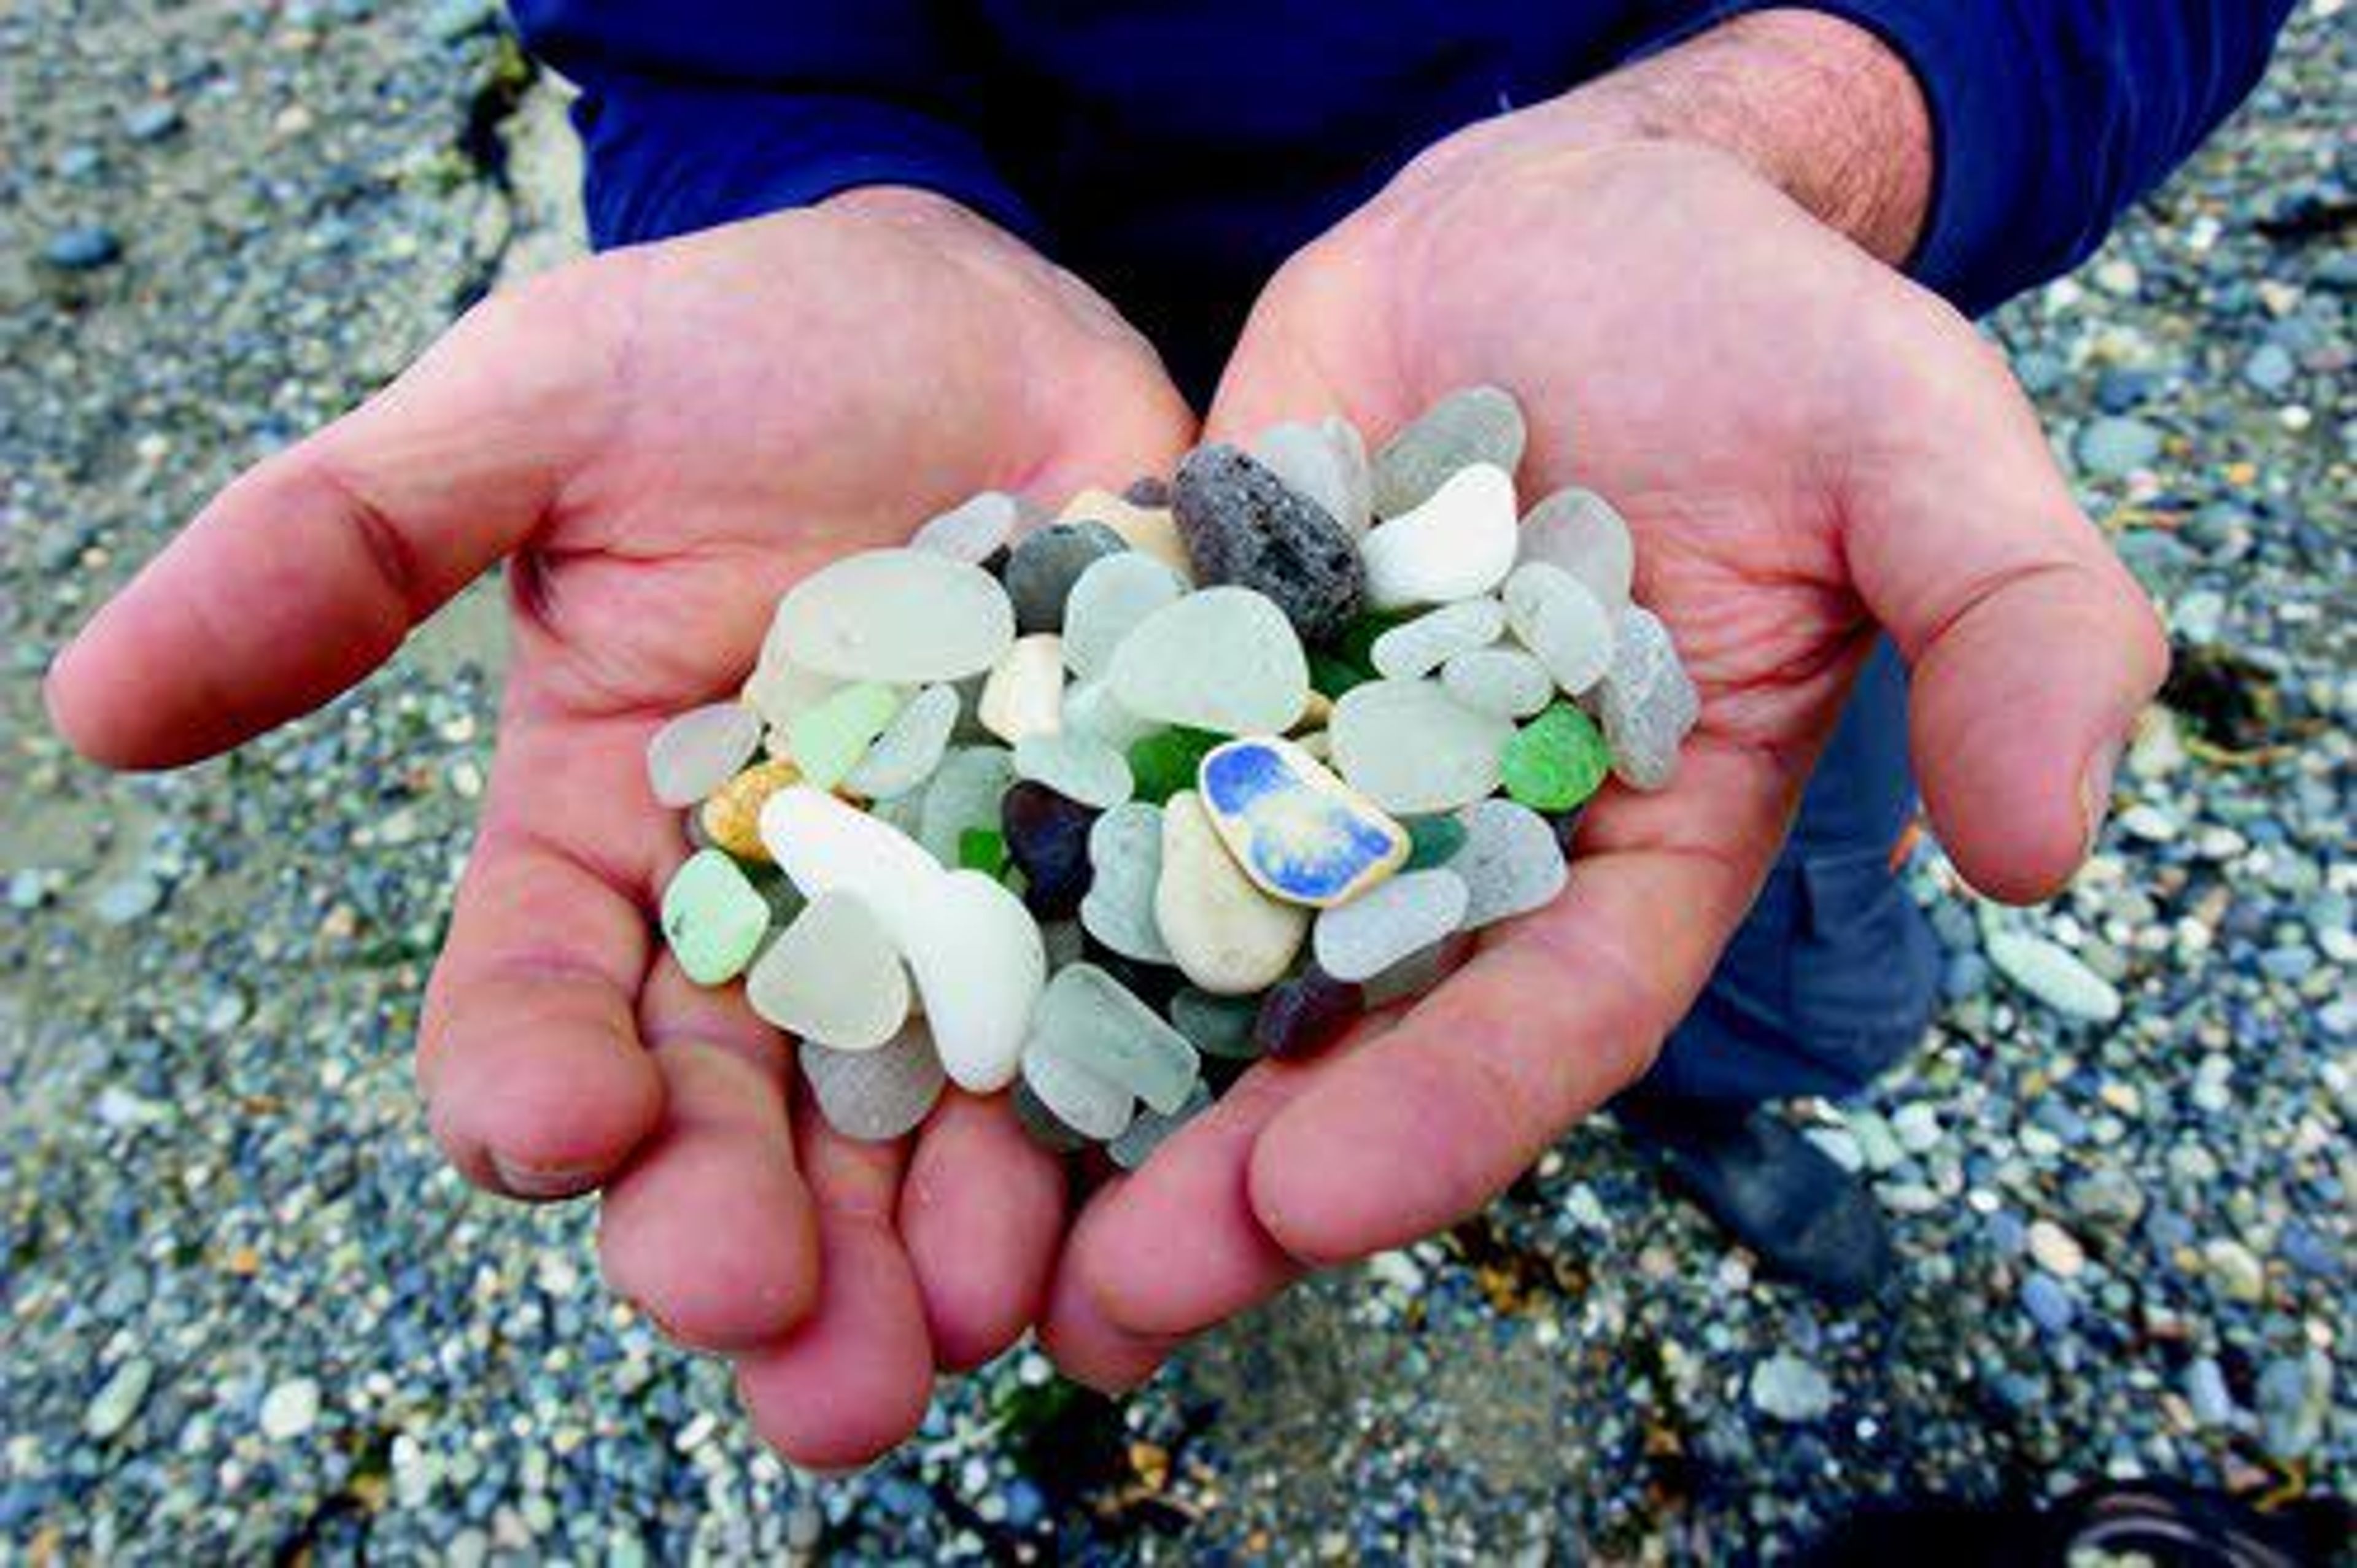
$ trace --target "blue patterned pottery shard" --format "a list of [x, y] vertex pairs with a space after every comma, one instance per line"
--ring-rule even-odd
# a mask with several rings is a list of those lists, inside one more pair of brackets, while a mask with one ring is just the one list
[[1224, 744], [1203, 757], [1197, 779], [1202, 802], [1225, 844], [1252, 882], [1274, 898], [1323, 908], [1346, 902], [1395, 873], [1409, 854], [1410, 837], [1400, 824], [1351, 789], [1297, 745], [1274, 737], [1247, 737]]

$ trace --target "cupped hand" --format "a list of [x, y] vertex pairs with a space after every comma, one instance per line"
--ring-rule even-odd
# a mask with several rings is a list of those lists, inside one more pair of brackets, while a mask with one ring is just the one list
[[232, 483], [58, 659], [48, 689], [56, 723], [85, 755], [119, 768], [168, 767], [210, 755], [317, 706], [382, 663], [417, 623], [500, 557], [510, 557], [512, 652], [493, 777], [421, 1029], [418, 1070], [436, 1138], [471, 1180], [521, 1198], [559, 1198], [605, 1187], [600, 1250], [609, 1280], [685, 1345], [731, 1353], [758, 1426], [789, 1457], [821, 1466], [866, 1461], [915, 1427], [936, 1365], [966, 1366], [1003, 1348], [1035, 1316], [1065, 1220], [1060, 1167], [1026, 1141], [1002, 1098], [950, 1095], [909, 1145], [858, 1145], [832, 1133], [792, 1092], [786, 1046], [731, 993], [698, 991], [650, 940], [649, 909], [685, 848], [676, 814], [657, 808], [642, 771], [646, 737], [667, 714], [731, 693], [749, 671], [775, 599], [796, 576], [851, 550], [902, 542], [923, 518], [987, 487], [1053, 496], [1168, 467], [1192, 424], [1150, 350], [1089, 292], [980, 220], [931, 197], [877, 191], [582, 263], [485, 302], [381, 397]]
[[1140, 1378], [1180, 1338], [1274, 1292], [1301, 1271], [1409, 1242], [1487, 1202], [1566, 1127], [1639, 1076], [1701, 987], [1763, 878], [1856, 671], [1879, 630], [1893, 636], [1912, 673], [1912, 755], [1932, 816], [1958, 868], [1985, 892], [2016, 901], [2047, 896], [2077, 866], [2106, 801], [2115, 749], [2164, 670], [2165, 647], [2149, 607], [2070, 498], [2033, 414], [1994, 351], [1963, 320], [1721, 154], [1667, 143], [1569, 151], [1504, 119], [1436, 147], [1368, 207], [1286, 265], [1261, 299], [1219, 391], [1208, 434], [1235, 439], [1278, 420], [1343, 411], [1376, 438], [1458, 386], [1493, 381], [1519, 394], [1532, 428], [1520, 478], [1526, 502], [1574, 481], [1599, 491], [1626, 514], [1637, 540], [1637, 596], [1670, 626], [1705, 701], [1673, 787], [1651, 797], [1609, 785], [1585, 814], [1566, 897], [1493, 933], [1471, 965], [1404, 1014], [1372, 1019], [1335, 1054], [1308, 1065], [1261, 1064], [1142, 1170], [1095, 1197], [1069, 1240], [1043, 1331], [1065, 1368], [1105, 1386]]

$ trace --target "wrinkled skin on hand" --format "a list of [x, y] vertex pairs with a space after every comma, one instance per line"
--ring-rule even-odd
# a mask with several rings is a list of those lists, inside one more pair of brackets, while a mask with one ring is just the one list
[[1138, 1380], [1184, 1337], [1275, 1291], [1303, 1270], [1405, 1244], [1478, 1208], [1531, 1164], [1556, 1134], [1640, 1075], [1698, 990], [1762, 880], [1858, 665], [1886, 628], [1912, 669], [1912, 754], [1932, 815], [1955, 864], [1985, 892], [2016, 901], [2045, 897], [2072, 874], [2099, 822], [2118, 744], [2163, 672], [2166, 649], [2148, 606], [2075, 505], [2001, 359], [1962, 319], [1720, 154], [1666, 143], [1572, 150], [1513, 115], [1441, 143], [1373, 202], [1289, 263], [1261, 299], [1222, 382], [1206, 434], [1233, 438], [1281, 419], [1343, 411], [1378, 440], [1453, 388], [1488, 381], [1512, 389], [1529, 414], [1533, 440], [1520, 477], [1526, 502], [1575, 480], [1604, 494], [1627, 515], [1637, 541], [1638, 596], [1670, 625], [1705, 700], [1674, 786], [1656, 797], [1610, 788], [1585, 815], [1568, 893], [1554, 906], [1491, 933], [1475, 962], [1412, 1008], [1372, 1020], [1335, 1054], [1308, 1065], [1263, 1064], [1142, 1170], [1099, 1193], [1078, 1221], [1059, 1272], [1044, 1337], [1067, 1370], [1106, 1387]]
[[644, 742], [665, 715], [730, 693], [748, 671], [777, 596], [794, 577], [852, 550], [902, 542], [921, 520], [985, 487], [1056, 496], [1169, 467], [1193, 426], [1151, 351], [1086, 289], [980, 221], [927, 197], [877, 192], [587, 262], [485, 303], [366, 407], [239, 478], [59, 658], [48, 687], [55, 719], [81, 751], [115, 767], [167, 767], [211, 754], [315, 707], [388, 658], [410, 628], [494, 561], [508, 558], [513, 648], [493, 777], [421, 1031], [418, 1069], [435, 1135], [471, 1180], [527, 1199], [605, 1190], [600, 1244], [607, 1276], [685, 1346], [729, 1353], [759, 1429], [789, 1457], [822, 1466], [864, 1462], [915, 1429], [936, 1366], [969, 1366], [1005, 1347], [1035, 1317], [1066, 1218], [1060, 1168], [1025, 1140], [1004, 1101], [951, 1093], [913, 1142], [877, 1148], [838, 1138], [791, 1092], [789, 1048], [730, 992], [698, 991], [651, 940], [649, 912], [685, 843], [644, 782]]

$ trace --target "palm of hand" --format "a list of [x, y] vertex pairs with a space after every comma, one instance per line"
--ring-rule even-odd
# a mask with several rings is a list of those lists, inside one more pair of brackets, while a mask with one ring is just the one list
[[651, 946], [646, 915], [684, 848], [676, 821], [647, 795], [643, 746], [663, 716], [731, 693], [748, 671], [778, 594], [798, 575], [853, 550], [903, 542], [917, 521], [985, 487], [1054, 494], [1168, 465], [1192, 424], [1148, 350], [1074, 284], [977, 222], [928, 205], [861, 220], [798, 213], [597, 261], [503, 298], [468, 319], [382, 399], [236, 484], [60, 660], [50, 691], [62, 725], [105, 759], [144, 766], [201, 756], [318, 703], [383, 659], [415, 620], [500, 555], [511, 553], [512, 659], [493, 781], [422, 1028], [419, 1064], [434, 1129], [458, 1166], [480, 1184], [533, 1198], [607, 1188], [600, 1243], [609, 1278], [687, 1345], [734, 1353], [757, 1423], [792, 1457], [822, 1465], [864, 1460], [914, 1428], [936, 1363], [963, 1366], [996, 1351], [1032, 1318], [1063, 1226], [1061, 1174], [995, 1101], [952, 1094], [909, 1150], [854, 1144], [790, 1101], [782, 1042], [731, 993], [698, 991]]
[[[1654, 797], [1613, 789], [1588, 808], [1568, 896], [1490, 940], [1475, 963], [1405, 1015], [1373, 1018], [1342, 1051], [1308, 1067], [1265, 1065], [1141, 1173], [1098, 1197], [1077, 1223], [1045, 1332], [1066, 1365], [1107, 1384], [1142, 1376], [1176, 1341], [1276, 1288], [1305, 1266], [1363, 1256], [1435, 1230], [1495, 1195], [1565, 1127], [1635, 1078], [1688, 1004], [1755, 893], [1879, 621], [1915, 667], [1915, 744], [1929, 800], [1961, 866], [1992, 893], [2036, 897], [2074, 866], [2089, 832], [2082, 778], [2159, 675], [2150, 614], [2070, 501], [2030, 413], [1989, 351], [1950, 313], [1717, 156], [1658, 148], [1539, 161], [1486, 149], [1487, 131], [1426, 158], [1374, 203], [1292, 262], [1261, 300], [1211, 412], [1213, 437], [1339, 409], [1374, 437], [1460, 385], [1494, 381], [1519, 395], [1533, 430], [1521, 477], [1527, 500], [1577, 481], [1621, 509], [1638, 542], [1638, 596], [1670, 626], [1706, 701], [1673, 789]], [[2104, 649], [2085, 682], [2046, 678], [2057, 635]]]

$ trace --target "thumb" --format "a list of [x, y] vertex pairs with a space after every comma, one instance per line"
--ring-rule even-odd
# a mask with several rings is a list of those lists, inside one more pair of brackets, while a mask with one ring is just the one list
[[2108, 805], [2113, 768], [2137, 714], [2157, 690], [2168, 666], [2167, 644], [2152, 606], [2071, 497], [2034, 413], [1996, 352], [1959, 320], [1943, 312], [1909, 328], [1946, 340], [1889, 344], [1873, 359], [1883, 369], [1858, 389], [1867, 407], [1848, 428], [1874, 433], [1850, 448], [1840, 478], [1845, 545], [1855, 584], [1872, 613], [1889, 630], [1911, 670], [1911, 752], [1922, 792], [1943, 844], [1966, 878], [1992, 897], [2024, 903], [2051, 895], [2083, 861]]
[[326, 702], [389, 658], [412, 628], [532, 532], [606, 417], [611, 398], [599, 349], [611, 307], [612, 263], [596, 263], [546, 277], [477, 306], [396, 383], [353, 413], [243, 474], [97, 614], [53, 663], [45, 690], [54, 722], [77, 750], [110, 767], [177, 766], [215, 753]]

